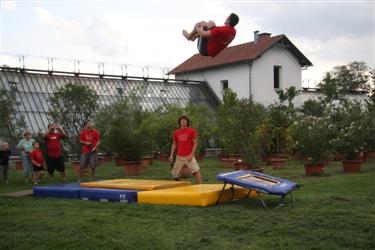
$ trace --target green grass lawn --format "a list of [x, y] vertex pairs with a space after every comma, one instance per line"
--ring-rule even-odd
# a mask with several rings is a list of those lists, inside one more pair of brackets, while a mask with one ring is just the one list
[[[14, 198], [0, 196], [0, 249], [375, 249], [375, 158], [362, 165], [361, 173], [355, 174], [344, 174], [340, 162], [333, 162], [328, 165], [324, 176], [305, 177], [302, 163], [289, 161], [287, 168], [282, 170], [274, 170], [269, 166], [265, 166], [265, 173], [291, 180], [300, 184], [302, 188], [294, 192], [296, 203], [276, 208], [279, 198], [274, 196], [266, 196], [265, 200], [272, 208], [266, 211], [257, 200], [247, 199], [205, 208], [164, 205], [149, 205], [114, 203], [105, 203], [90, 201], [28, 197]], [[228, 171], [215, 159], [207, 159], [200, 162], [204, 183], [218, 183], [215, 178], [217, 173]], [[169, 172], [169, 164], [156, 161], [144, 174], [133, 178], [150, 179], [171, 179]], [[10, 184], [0, 186], [0, 193], [30, 189], [33, 184], [25, 184], [21, 173], [11, 168]], [[121, 167], [117, 167], [111, 163], [102, 165], [98, 168], [97, 179], [126, 178]], [[69, 182], [75, 182], [76, 178], [69, 168], [67, 172]], [[43, 180], [42, 186], [59, 183], [57, 177], [55, 181]]]

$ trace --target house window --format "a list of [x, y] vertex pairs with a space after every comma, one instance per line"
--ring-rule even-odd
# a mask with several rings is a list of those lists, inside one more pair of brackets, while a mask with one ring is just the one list
[[227, 89], [228, 89], [228, 80], [221, 80], [222, 90], [223, 91]]
[[280, 76], [281, 66], [274, 66], [274, 71], [273, 69], [274, 75], [274, 87], [275, 89], [279, 89], [280, 87]]

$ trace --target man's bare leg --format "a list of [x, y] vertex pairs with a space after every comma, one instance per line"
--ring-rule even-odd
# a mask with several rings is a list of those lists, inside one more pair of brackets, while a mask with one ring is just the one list
[[194, 174], [196, 180], [196, 184], [202, 184], [202, 179], [200, 171], [199, 171], [195, 173]]
[[199, 36], [197, 29], [201, 27], [207, 27], [207, 29], [211, 29], [212, 27], [216, 26], [214, 22], [212, 21], [207, 22], [203, 21], [196, 23], [193, 30], [190, 33], [185, 30], [182, 31], [183, 34], [187, 40], [192, 41], [196, 40]]

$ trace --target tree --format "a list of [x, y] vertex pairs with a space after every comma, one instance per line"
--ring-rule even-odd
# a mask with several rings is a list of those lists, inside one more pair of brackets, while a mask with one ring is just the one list
[[79, 135], [84, 123], [94, 115], [98, 107], [96, 92], [87, 86], [72, 84], [68, 84], [63, 87], [58, 89], [49, 99], [48, 101], [50, 105], [48, 114], [54, 122], [60, 124], [64, 129], [72, 140], [68, 141], [74, 152], [80, 153]]
[[22, 130], [26, 130], [27, 126], [23, 115], [17, 112], [17, 108], [18, 104], [16, 100], [16, 90], [12, 88], [12, 89], [8, 90], [4, 89], [0, 89], [0, 129], [6, 133], [5, 138], [13, 139], [13, 140], [17, 139], [22, 132]]
[[340, 100], [344, 98], [346, 94], [354, 93], [358, 92], [362, 92], [366, 93], [370, 95], [375, 90], [373, 85], [374, 80], [373, 73], [375, 71], [370, 69], [365, 62], [355, 61], [345, 65], [336, 66], [331, 72], [327, 72], [321, 83], [318, 85], [325, 96], [321, 100], [327, 105], [331, 104], [335, 100]]

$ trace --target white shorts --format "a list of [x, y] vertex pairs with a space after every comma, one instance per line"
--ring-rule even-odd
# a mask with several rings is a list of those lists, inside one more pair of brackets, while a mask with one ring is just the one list
[[192, 174], [193, 174], [200, 171], [200, 168], [194, 156], [191, 160], [192, 161], [188, 161], [187, 158], [187, 157], [176, 156], [176, 161], [175, 161], [173, 169], [171, 171], [173, 178], [179, 178], [179, 174], [183, 166], [185, 165], [190, 169]]

